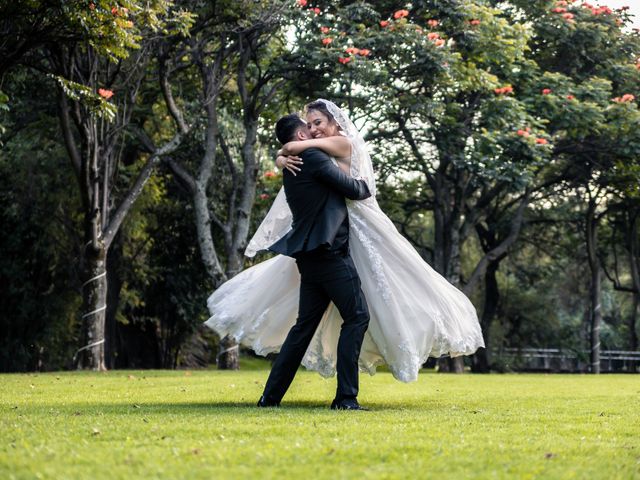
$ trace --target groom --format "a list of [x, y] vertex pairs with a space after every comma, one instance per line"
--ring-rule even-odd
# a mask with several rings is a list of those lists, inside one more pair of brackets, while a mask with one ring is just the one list
[[[338, 345], [337, 372], [338, 379], [336, 396], [331, 405], [331, 409], [348, 410], [366, 410], [358, 404], [358, 360], [363, 339], [369, 320], [368, 308], [360, 286], [360, 279], [349, 253], [349, 225], [345, 198], [359, 200], [367, 198], [371, 195], [365, 182], [348, 177], [335, 165], [327, 154], [318, 149], [310, 148], [301, 154], [305, 167], [295, 176], [287, 170], [282, 171], [286, 198], [293, 215], [292, 228], [284, 237], [271, 246], [269, 250], [295, 258], [301, 278], [299, 311], [296, 323], [291, 329], [272, 368], [262, 396], [258, 403], [259, 407], [278, 406], [291, 383], [322, 317], [330, 302], [334, 303], [343, 319]], [[286, 115], [276, 122], [276, 136], [282, 144], [295, 140], [304, 140], [312, 138], [306, 124], [298, 115]]]

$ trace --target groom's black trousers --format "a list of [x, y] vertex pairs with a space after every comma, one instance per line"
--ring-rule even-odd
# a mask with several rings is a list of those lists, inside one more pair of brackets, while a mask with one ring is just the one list
[[322, 317], [330, 302], [335, 304], [343, 320], [337, 350], [337, 388], [336, 399], [355, 398], [358, 394], [358, 360], [364, 335], [369, 324], [369, 313], [357, 271], [349, 253], [331, 251], [320, 255], [310, 255], [297, 258], [296, 261], [301, 277], [299, 312], [296, 323], [290, 331], [273, 366], [265, 387], [264, 394], [265, 400], [269, 402], [280, 402], [290, 385]]

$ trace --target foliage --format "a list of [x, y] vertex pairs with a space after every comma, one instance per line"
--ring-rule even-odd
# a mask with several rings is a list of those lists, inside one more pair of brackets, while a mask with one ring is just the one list
[[188, 197], [179, 189], [168, 172], [153, 179], [124, 227], [123, 257], [118, 269], [118, 275], [122, 282], [122, 292], [117, 317], [121, 341], [116, 366], [121, 367], [160, 368], [175, 368], [183, 341], [207, 318], [203, 307], [212, 288], [211, 282], [201, 265], [197, 245], [193, 240], [191, 215], [192, 209]]
[[14, 92], [14, 108], [7, 128], [11, 135], [6, 137], [0, 155], [0, 220], [4, 232], [0, 237], [0, 281], [4, 287], [0, 291], [0, 371], [21, 371], [48, 368], [62, 368], [68, 365], [73, 354], [71, 350], [77, 334], [77, 310], [79, 306], [78, 290], [80, 286], [77, 260], [79, 252], [79, 218], [74, 214], [80, 201], [72, 190], [75, 180], [65, 166], [68, 161], [61, 145], [55, 140], [58, 134], [56, 120], [43, 98], [28, 95], [36, 86], [33, 78], [12, 78], [6, 85]]
[[[629, 220], [640, 208], [640, 113], [636, 99], [640, 92], [640, 34], [628, 31], [629, 12], [547, 0], [371, 2], [347, 1], [274, 2], [270, 1], [175, 2], [33, 1], [1, 5], [0, 91], [0, 214], [6, 233], [1, 239], [0, 279], [10, 287], [2, 291], [0, 370], [64, 368], [77, 347], [81, 221], [76, 213], [81, 206], [56, 125], [57, 104], [50, 96], [33, 93], [59, 86], [105, 134], [117, 173], [112, 190], [114, 203], [121, 198], [150, 152], [141, 130], [155, 146], [174, 137], [174, 121], [165, 106], [158, 78], [167, 72], [174, 98], [190, 129], [171, 159], [196, 173], [212, 129], [225, 144], [217, 145], [207, 193], [210, 212], [228, 231], [213, 222], [212, 237], [223, 267], [244, 248], [243, 241], [229, 242], [235, 216], [249, 218], [249, 239], [279, 190], [282, 178], [271, 163], [277, 148], [272, 127], [281, 114], [300, 110], [307, 101], [322, 96], [343, 105], [365, 133], [378, 172], [380, 204], [423, 257], [452, 281], [463, 286], [488, 248], [478, 229], [492, 230], [499, 237], [512, 228], [515, 207], [527, 190], [532, 192], [523, 228], [497, 273], [499, 304], [490, 337], [494, 346], [531, 346], [582, 349], [587, 341], [588, 271], [583, 238], [585, 199], [599, 188], [600, 240], [598, 252], [607, 270], [620, 285], [605, 282], [603, 290], [603, 346], [627, 349], [633, 310], [631, 298]], [[174, 366], [186, 339], [207, 315], [205, 300], [213, 286], [203, 268], [197, 248], [194, 209], [185, 181], [169, 174], [168, 160], [157, 176], [151, 177], [112, 249], [110, 287], [118, 366]], [[205, 110], [210, 98], [200, 74], [215, 63], [216, 52], [224, 56], [215, 111], [217, 121], [210, 123]], [[62, 50], [94, 60], [99, 70], [84, 77], [69, 75], [53, 61]], [[254, 123], [252, 101], [242, 101], [241, 83], [258, 100], [268, 85], [277, 87]], [[233, 169], [245, 176], [252, 204], [232, 211], [232, 199], [246, 192], [234, 179]], [[470, 295], [482, 315], [484, 291], [477, 289]], [[247, 149], [254, 149], [255, 163], [245, 163]], [[131, 125], [117, 123], [133, 111]], [[139, 96], [132, 102], [130, 94], [139, 87]], [[128, 85], [138, 67], [140, 78]]]

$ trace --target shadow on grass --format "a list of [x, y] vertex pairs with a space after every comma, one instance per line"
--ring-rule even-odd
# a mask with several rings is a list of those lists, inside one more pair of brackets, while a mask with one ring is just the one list
[[[330, 401], [284, 401], [281, 407], [277, 408], [272, 407], [262, 408], [257, 407], [255, 401], [235, 401], [230, 399], [229, 401], [196, 402], [138, 403], [82, 403], [52, 404], [41, 406], [20, 405], [12, 408], [12, 412], [24, 415], [60, 414], [72, 416], [95, 415], [152, 415], [156, 414], [161, 415], [171, 414], [182, 415], [201, 415], [209, 413], [214, 413], [218, 415], [256, 415], [306, 411], [310, 413], [333, 412], [329, 407]], [[363, 405], [370, 409], [371, 413], [416, 410], [421, 410], [426, 412], [440, 410], [441, 406], [435, 403], [422, 405], [393, 403], [368, 403]]]

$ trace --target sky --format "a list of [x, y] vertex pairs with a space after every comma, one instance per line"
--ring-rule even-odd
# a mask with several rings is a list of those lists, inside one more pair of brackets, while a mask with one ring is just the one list
[[634, 16], [633, 20], [635, 28], [640, 28], [640, 0], [605, 0], [603, 1], [595, 1], [589, 2], [595, 5], [606, 6], [613, 8], [619, 8], [625, 6], [630, 7], [630, 11]]

